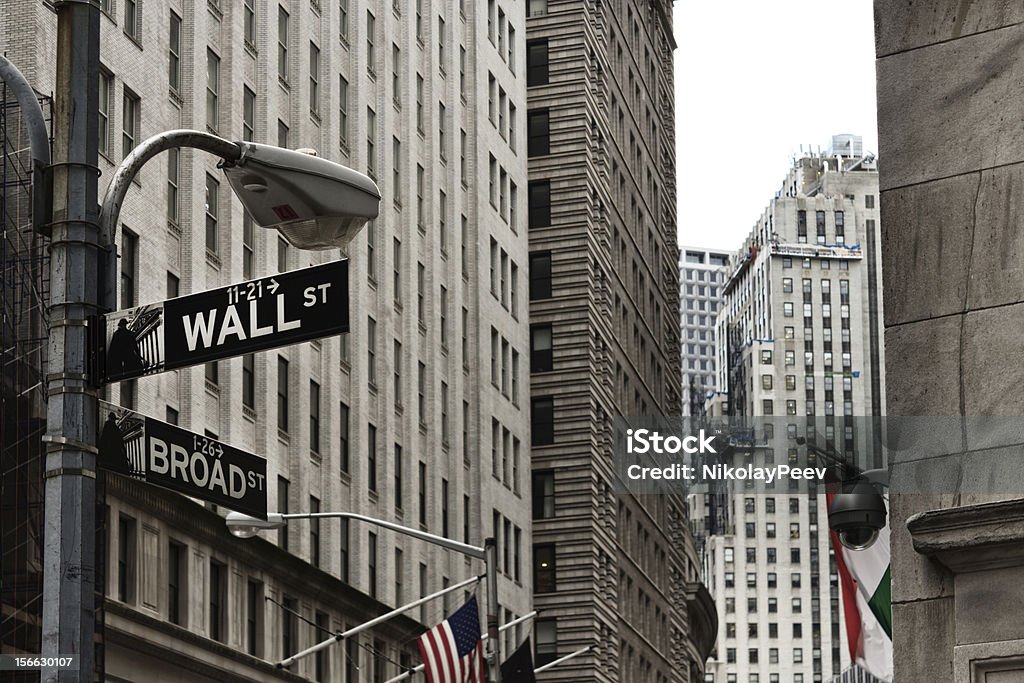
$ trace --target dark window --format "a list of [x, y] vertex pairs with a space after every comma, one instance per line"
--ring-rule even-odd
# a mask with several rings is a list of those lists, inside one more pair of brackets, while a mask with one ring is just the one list
[[372, 532], [368, 532], [368, 551], [367, 555], [368, 569], [368, 590], [370, 597], [377, 598], [377, 536]]
[[421, 461], [418, 465], [418, 521], [421, 526], [426, 526], [427, 522], [427, 506], [426, 483], [426, 464]]
[[343, 518], [339, 520], [341, 528], [340, 533], [340, 546], [341, 566], [340, 577], [344, 582], [349, 582], [350, 556], [350, 547], [349, 520]]
[[318, 454], [320, 451], [320, 385], [316, 382], [310, 379], [309, 396], [309, 442], [311, 452]]
[[531, 372], [543, 372], [553, 370], [552, 331], [552, 326], [549, 324], [531, 326]]
[[246, 640], [247, 651], [249, 655], [259, 656], [261, 648], [261, 634], [263, 601], [262, 596], [263, 590], [260, 582], [249, 579], [247, 583]]
[[534, 593], [540, 593], [554, 592], [556, 588], [556, 557], [554, 545], [535, 545], [533, 549], [534, 553]]
[[527, 87], [545, 85], [549, 82], [549, 71], [548, 40], [544, 39], [527, 41]]
[[807, 236], [807, 221], [806, 210], [798, 210], [797, 215], [797, 224], [798, 238], [804, 238], [799, 241], [805, 241]]
[[187, 574], [185, 562], [187, 561], [187, 552], [185, 547], [172, 541], [168, 547], [168, 619], [171, 623], [181, 625], [183, 621], [186, 590], [183, 582]]
[[136, 554], [136, 529], [135, 520], [127, 517], [120, 517], [118, 531], [118, 601], [129, 603], [134, 601], [134, 593]]
[[138, 252], [139, 242], [136, 234], [122, 227], [121, 280], [121, 308], [132, 308], [137, 304], [138, 296], [137, 288], [138, 268]]
[[534, 663], [537, 667], [553, 661], [558, 658], [557, 635], [557, 622], [553, 619], [538, 619], [535, 623], [536, 649], [536, 660]]
[[255, 410], [255, 397], [254, 354], [245, 354], [242, 359], [242, 394], [243, 406], [251, 410]]
[[376, 432], [376, 427], [371, 424], [368, 427], [367, 450], [367, 481], [368, 489], [373, 492], [377, 492], [377, 477], [376, 454], [377, 445]]
[[547, 251], [531, 253], [529, 263], [530, 293], [530, 300], [538, 300], [550, 298], [552, 294], [551, 252]]
[[284, 432], [288, 432], [289, 402], [289, 360], [279, 356], [278, 361], [277, 388], [277, 411], [278, 429]]
[[550, 180], [541, 180], [528, 183], [528, 196], [529, 200], [528, 213], [528, 227], [532, 229], [550, 225], [551, 216], [550, 207]]
[[345, 682], [352, 683], [359, 681], [360, 646], [359, 648], [359, 635], [345, 639], [345, 649], [346, 673]]
[[554, 443], [554, 436], [553, 425], [554, 421], [553, 398], [549, 396], [545, 397], [536, 397], [531, 400], [531, 445], [542, 445]]
[[528, 111], [528, 156], [533, 156], [546, 155], [550, 153], [549, 132], [549, 113], [547, 109]]
[[226, 641], [225, 627], [226, 623], [227, 570], [225, 565], [215, 560], [210, 560], [209, 609], [209, 637], [214, 640], [221, 641]]
[[297, 629], [296, 616], [297, 600], [289, 596], [284, 596], [282, 603], [282, 628], [281, 632], [282, 640], [282, 658], [287, 658], [297, 651], [296, 645]]
[[340, 468], [342, 472], [348, 472], [350, 464], [350, 430], [349, 409], [348, 405], [342, 402], [339, 409], [340, 454]]
[[541, 470], [533, 472], [532, 479], [533, 519], [539, 519], [550, 518], [554, 516], [554, 470]]
[[[289, 481], [283, 477], [278, 476], [278, 490], [277, 511], [283, 514], [288, 513], [289, 509], [288, 503], [289, 499]], [[279, 546], [287, 550], [288, 548], [288, 526], [284, 524], [279, 531]]]
[[[320, 649], [315, 653], [314, 668], [314, 677], [317, 682], [324, 682], [327, 678], [327, 674], [328, 652], [324, 649]], [[316, 640], [320, 642], [326, 634], [330, 633], [330, 621], [329, 616], [325, 613], [317, 611], [315, 615], [315, 622], [317, 630], [317, 635]]]
[[[321, 529], [320, 518], [315, 517], [311, 517], [309, 521], [310, 539], [310, 562], [313, 566], [320, 567], [321, 549], [320, 539]], [[314, 515], [320, 513], [320, 502], [318, 498], [310, 496], [309, 512]]]
[[441, 535], [447, 539], [449, 536], [449, 484], [447, 479], [442, 479], [441, 498], [442, 527], [442, 531]]
[[403, 494], [403, 453], [401, 445], [395, 443], [394, 452], [394, 501], [396, 510], [402, 510], [404, 497]]

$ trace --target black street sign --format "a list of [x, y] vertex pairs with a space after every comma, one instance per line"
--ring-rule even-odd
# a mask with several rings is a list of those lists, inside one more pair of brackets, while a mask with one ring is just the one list
[[332, 262], [108, 314], [103, 319], [101, 353], [96, 354], [98, 383], [128, 379], [349, 332], [348, 260]]
[[266, 463], [265, 459], [216, 440], [101, 400], [100, 404], [99, 453], [98, 463], [100, 467], [252, 516], [267, 519]]

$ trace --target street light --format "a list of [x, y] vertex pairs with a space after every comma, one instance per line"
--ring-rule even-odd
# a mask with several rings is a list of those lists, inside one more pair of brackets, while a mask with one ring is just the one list
[[366, 222], [378, 216], [381, 195], [376, 185], [369, 177], [352, 169], [317, 156], [313, 150], [293, 150], [251, 142], [234, 142], [206, 132], [182, 129], [160, 132], [137, 145], [118, 167], [103, 197], [99, 220], [100, 242], [109, 251], [104, 300], [110, 304], [116, 301], [117, 272], [115, 242], [116, 227], [122, 204], [136, 175], [145, 163], [160, 153], [173, 148], [193, 148], [209, 152], [221, 158], [220, 166], [238, 199], [257, 225], [277, 230], [291, 245], [304, 250], [321, 250], [344, 247], [352, 240]]
[[475, 558], [484, 560], [487, 585], [487, 654], [489, 673], [488, 680], [500, 682], [500, 645], [498, 635], [497, 565], [496, 540], [492, 537], [485, 538], [484, 547], [475, 546], [388, 521], [350, 512], [290, 513], [268, 512], [266, 520], [231, 511], [224, 520], [231, 533], [239, 538], [252, 538], [261, 531], [279, 529], [285, 526], [290, 519], [311, 519], [338, 518], [359, 521], [394, 531]]

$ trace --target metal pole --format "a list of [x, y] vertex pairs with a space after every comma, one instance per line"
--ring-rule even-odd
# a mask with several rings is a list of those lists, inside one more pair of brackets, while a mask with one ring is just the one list
[[488, 676], [489, 681], [500, 683], [501, 679], [500, 668], [501, 662], [500, 658], [499, 619], [497, 567], [497, 543], [495, 537], [487, 537], [484, 542], [487, 590], [487, 610], [486, 619], [488, 639], [487, 644]]
[[57, 3], [57, 69], [55, 86], [53, 215], [50, 250], [51, 295], [49, 309], [50, 330], [46, 377], [48, 396], [44, 498], [42, 657], [77, 656], [76, 669], [42, 668], [42, 683], [84, 683], [94, 680], [95, 584], [95, 504], [97, 397], [90, 385], [87, 349], [87, 317], [97, 313], [98, 277], [97, 187], [98, 183], [98, 102], [100, 11], [95, 0], [64, 0]]
[[286, 668], [298, 660], [326, 648], [335, 643], [358, 634], [420, 605], [470, 585], [479, 581], [483, 577], [477, 576], [463, 581], [399, 607], [343, 632], [337, 633], [332, 637], [293, 655], [276, 664], [277, 669]]
[[577, 656], [585, 653], [590, 650], [591, 646], [587, 646], [555, 660], [535, 669], [533, 673], [541, 673]]

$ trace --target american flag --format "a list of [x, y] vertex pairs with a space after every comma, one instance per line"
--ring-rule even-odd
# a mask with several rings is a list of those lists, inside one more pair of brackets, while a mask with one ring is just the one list
[[428, 683], [484, 683], [483, 646], [477, 601], [474, 596], [466, 604], [445, 620], [419, 638], [418, 645], [424, 664]]

